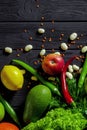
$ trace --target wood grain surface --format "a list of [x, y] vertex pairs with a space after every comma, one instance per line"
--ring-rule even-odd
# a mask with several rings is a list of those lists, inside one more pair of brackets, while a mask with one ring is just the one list
[[[74, 1], [66, 0], [0, 0], [0, 71], [5, 64], [10, 64], [12, 59], [20, 59], [38, 69], [39, 68], [41, 64], [39, 61], [37, 65], [34, 64], [41, 59], [40, 55], [39, 55], [42, 48], [46, 48], [46, 54], [53, 52], [59, 51], [59, 52], [64, 54], [64, 58], [66, 62], [71, 56], [76, 55], [78, 56], [83, 55], [85, 55], [81, 53], [81, 46], [87, 45], [87, 1], [85, 0], [72, 0]], [[1, 82], [0, 83], [0, 88], [1, 88], [0, 92], [12, 106], [16, 111], [19, 116], [21, 122], [22, 122], [22, 118], [23, 110], [26, 94], [29, 90], [27, 86], [30, 84], [27, 83], [32, 82], [30, 78], [31, 76], [28, 72], [28, 77], [26, 74], [25, 77], [25, 83], [22, 89], [16, 92], [12, 92], [8, 90], [3, 86]], [[70, 43], [69, 38], [70, 34], [74, 32], [78, 34], [77, 40], [76, 38], [75, 43]], [[63, 41], [69, 45], [69, 49], [66, 51], [62, 51], [60, 47], [60, 46]], [[13, 51], [13, 53], [8, 55], [4, 52], [4, 47], [12, 47]], [[24, 48], [27, 44], [32, 44], [34, 48], [30, 51], [25, 53]], [[45, 29], [45, 33], [41, 35], [38, 34], [37, 31], [40, 27]], [[82, 65], [84, 59], [79, 60], [81, 61], [76, 60], [75, 63], [80, 66]], [[7, 121], [12, 121], [9, 116], [8, 114], [7, 114], [4, 120]], [[31, 86], [32, 86], [36, 83], [35, 82], [30, 85]], [[60, 35], [63, 34], [63, 37]]]
[[85, 0], [75, 0], [71, 1], [67, 0], [48, 0], [50, 1], [44, 0], [14, 0], [6, 0], [2, 1], [2, 0], [0, 2], [0, 21], [36, 21], [40, 21], [42, 16], [46, 17], [45, 18], [45, 20], [50, 21], [53, 19], [56, 21], [80, 21], [78, 20], [82, 21], [87, 20], [87, 10], [86, 5], [87, 7], [87, 1]]

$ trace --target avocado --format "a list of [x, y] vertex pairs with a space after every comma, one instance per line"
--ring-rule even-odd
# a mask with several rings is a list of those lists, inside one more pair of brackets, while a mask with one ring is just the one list
[[34, 122], [38, 120], [47, 108], [51, 100], [51, 92], [49, 88], [43, 85], [37, 85], [33, 87], [28, 93], [26, 98], [24, 110], [23, 117], [23, 121], [27, 123], [32, 122]]

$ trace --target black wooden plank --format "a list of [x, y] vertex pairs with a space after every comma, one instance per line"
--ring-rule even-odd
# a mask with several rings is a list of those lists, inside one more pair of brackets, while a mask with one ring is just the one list
[[[51, 22], [44, 22], [44, 24], [42, 27], [40, 24], [40, 22], [22, 22], [23, 23], [18, 22], [14, 23], [16, 22], [9, 22], [5, 23], [0, 23], [0, 49], [3, 49], [7, 46], [9, 46], [16, 50], [20, 48], [24, 48], [26, 44], [32, 44], [34, 50], [37, 49], [41, 49], [41, 48], [43, 45], [45, 49], [61, 49], [59, 48], [62, 42], [67, 42], [65, 43], [69, 44], [69, 42], [68, 40], [71, 33], [76, 32], [80, 38], [79, 40], [76, 40], [76, 44], [72, 44], [69, 48], [70, 49], [77, 49], [79, 44], [86, 45], [87, 41], [87, 22], [55, 22], [54, 24]], [[39, 27], [45, 28], [45, 33], [41, 35], [37, 34], [37, 31]], [[64, 35], [61, 40], [61, 34], [65, 34]], [[83, 37], [79, 36], [82, 34], [83, 34]], [[47, 40], [44, 40], [45, 39]]]
[[87, 22], [87, 1], [85, 0], [75, 0], [71, 1], [67, 0], [51, 0], [47, 1], [47, 0], [42, 1], [30, 0], [6, 0], [2, 1], [2, 0], [0, 2], [0, 21], [40, 21], [42, 16], [45, 17], [45, 21], [49, 21], [53, 19], [57, 21], [78, 21], [78, 20], [82, 21], [86, 20]]
[[[85, 46], [83, 45], [87, 45], [87, 1], [85, 0], [72, 0], [74, 1], [66, 0], [46, 0], [42, 1], [38, 0], [4, 0], [0, 0], [0, 71], [4, 65], [11, 64], [12, 59], [19, 59], [24, 61], [32, 66], [37, 69], [41, 68], [41, 58], [39, 54], [40, 54], [41, 48], [45, 48], [46, 50], [46, 54], [53, 52], [59, 51], [60, 53], [64, 54], [64, 60], [66, 61], [71, 57], [75, 55], [79, 56], [84, 54], [81, 53], [81, 48], [79, 48], [80, 45]], [[13, 92], [8, 90], [2, 85], [1, 80], [0, 83], [0, 94], [3, 94], [4, 98], [9, 102], [16, 111], [20, 119], [22, 125], [23, 125], [22, 121], [23, 111], [26, 95], [29, 89], [28, 87], [30, 82], [31, 82], [30, 87], [34, 86], [35, 82], [31, 80], [31, 74], [26, 72], [25, 77], [25, 82], [23, 87], [21, 90]], [[79, 38], [75, 40], [75, 43], [70, 44], [69, 37], [72, 32], [77, 32]], [[71, 45], [67, 51], [63, 51], [59, 48], [62, 42], [66, 42], [69, 45]], [[22, 49], [28, 44], [32, 44], [33, 48], [30, 52], [26, 52], [26, 54]], [[13, 53], [8, 55], [4, 52], [4, 48], [7, 46], [12, 47], [13, 51]], [[37, 30], [40, 26], [44, 28], [46, 32], [42, 35], [37, 34]], [[84, 58], [79, 60], [74, 60], [76, 61], [72, 62], [78, 65], [81, 66], [84, 60]], [[7, 113], [6, 112], [6, 117], [5, 115], [4, 121], [12, 121]], [[65, 36], [61, 37], [61, 35], [62, 34]]]
[[[38, 54], [40, 54], [40, 50], [33, 50], [29, 52], [26, 52], [26, 53], [19, 51], [18, 53], [15, 49], [12, 54], [6, 55], [7, 54], [3, 53], [3, 49], [2, 52], [0, 49], [0, 71], [2, 69], [4, 65], [9, 64], [11, 64], [12, 59], [19, 59], [24, 61], [29, 64], [35, 68], [39, 68], [41, 64], [41, 59], [42, 59], [40, 55]], [[76, 55], [77, 56], [83, 55], [85, 54], [81, 54], [79, 50], [69, 50], [64, 52], [57, 50], [51, 51], [53, 50], [46, 50], [45, 56], [46, 55], [50, 53], [57, 52], [61, 52], [59, 53], [64, 54], [64, 60], [66, 61], [71, 57]], [[82, 60], [76, 60], [75, 63], [79, 65], [80, 67], [82, 63]]]

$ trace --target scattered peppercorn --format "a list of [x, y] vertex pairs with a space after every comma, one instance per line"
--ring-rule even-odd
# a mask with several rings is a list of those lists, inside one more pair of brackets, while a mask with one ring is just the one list
[[85, 35], [82, 34], [79, 36], [83, 37]]
[[82, 64], [84, 61], [85, 60], [81, 60]]
[[60, 55], [63, 57], [66, 55], [63, 53]]
[[62, 37], [65, 35], [62, 33], [61, 36]]
[[24, 29], [24, 32], [28, 32], [28, 30], [26, 29]]
[[41, 49], [45, 48], [44, 47], [43, 43], [41, 46]]
[[42, 20], [46, 19], [42, 16], [41, 19]]
[[29, 40], [32, 40], [33, 39], [31, 35], [29, 38]]
[[72, 46], [70, 45], [72, 44], [68, 44], [68, 47]]
[[52, 20], [52, 24], [54, 24], [54, 20]]
[[37, 65], [37, 61], [34, 61], [34, 64]]
[[75, 38], [78, 40], [81, 38], [79, 37]]
[[55, 32], [55, 29], [51, 29], [51, 32]]
[[36, 7], [39, 8], [40, 6], [38, 3]]
[[79, 49], [80, 48], [78, 44], [77, 48]]
[[39, 24], [42, 26], [45, 24], [41, 23]]
[[45, 40], [47, 39], [46, 36], [42, 39], [46, 39]]
[[17, 54], [17, 57], [21, 56], [19, 55], [21, 54]]
[[75, 44], [76, 43], [73, 39], [73, 41], [71, 41], [71, 44]]
[[23, 48], [19, 49], [23, 52]]
[[78, 46], [81, 48], [84, 46], [82, 45]]
[[62, 37], [60, 37], [59, 40], [60, 42], [62, 39]]
[[52, 40], [51, 36], [48, 40], [50, 43]]
[[77, 55], [76, 60], [80, 60], [80, 59]]
[[27, 88], [30, 88], [29, 84], [28, 86], [27, 84]]
[[56, 50], [52, 49], [52, 53], [56, 52], [54, 51]]
[[42, 42], [46, 42], [46, 40], [44, 39], [42, 39]]

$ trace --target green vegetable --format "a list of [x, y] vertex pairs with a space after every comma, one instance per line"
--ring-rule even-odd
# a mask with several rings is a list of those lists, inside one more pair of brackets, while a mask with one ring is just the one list
[[2, 121], [4, 119], [5, 115], [5, 110], [4, 106], [0, 101], [0, 121]]
[[78, 111], [70, 110], [72, 109], [66, 109], [68, 110], [61, 108], [56, 108], [52, 110], [47, 113], [45, 117], [41, 119], [34, 123], [31, 123], [26, 126], [23, 128], [21, 129], [24, 130], [84, 130], [82, 129], [86, 128], [87, 122], [86, 118]]
[[66, 79], [68, 86], [68, 88], [71, 94], [72, 97], [73, 95], [73, 99], [75, 100], [76, 103], [77, 95], [77, 82], [76, 78], [68, 79], [69, 78]]
[[68, 106], [65, 101], [64, 98], [60, 98], [56, 96], [52, 96], [48, 109], [49, 110], [56, 108], [63, 107], [64, 108], [68, 107]]
[[87, 92], [87, 78], [86, 76], [84, 83], [84, 87], [86, 94]]
[[29, 123], [31, 121], [35, 122], [36, 120], [40, 119], [40, 118], [45, 110], [46, 110], [51, 100], [51, 92], [49, 88], [43, 85], [37, 85], [31, 89], [28, 94], [26, 99], [24, 111], [23, 118], [24, 122]]
[[24, 62], [20, 60], [17, 60], [13, 59], [12, 61], [20, 65], [32, 74], [37, 77], [37, 80], [38, 78], [41, 82], [42, 83], [48, 87], [52, 92], [60, 96], [61, 96], [61, 95], [56, 86], [53, 84], [45, 80], [34, 68]]
[[87, 74], [87, 53], [86, 56], [82, 69], [78, 82], [78, 87], [81, 88], [82, 88], [82, 87], [84, 83], [85, 78]]
[[5, 108], [5, 109], [12, 119], [20, 126], [20, 124], [18, 120], [17, 114], [16, 113], [9, 103], [0, 95], [0, 100], [4, 106]]

